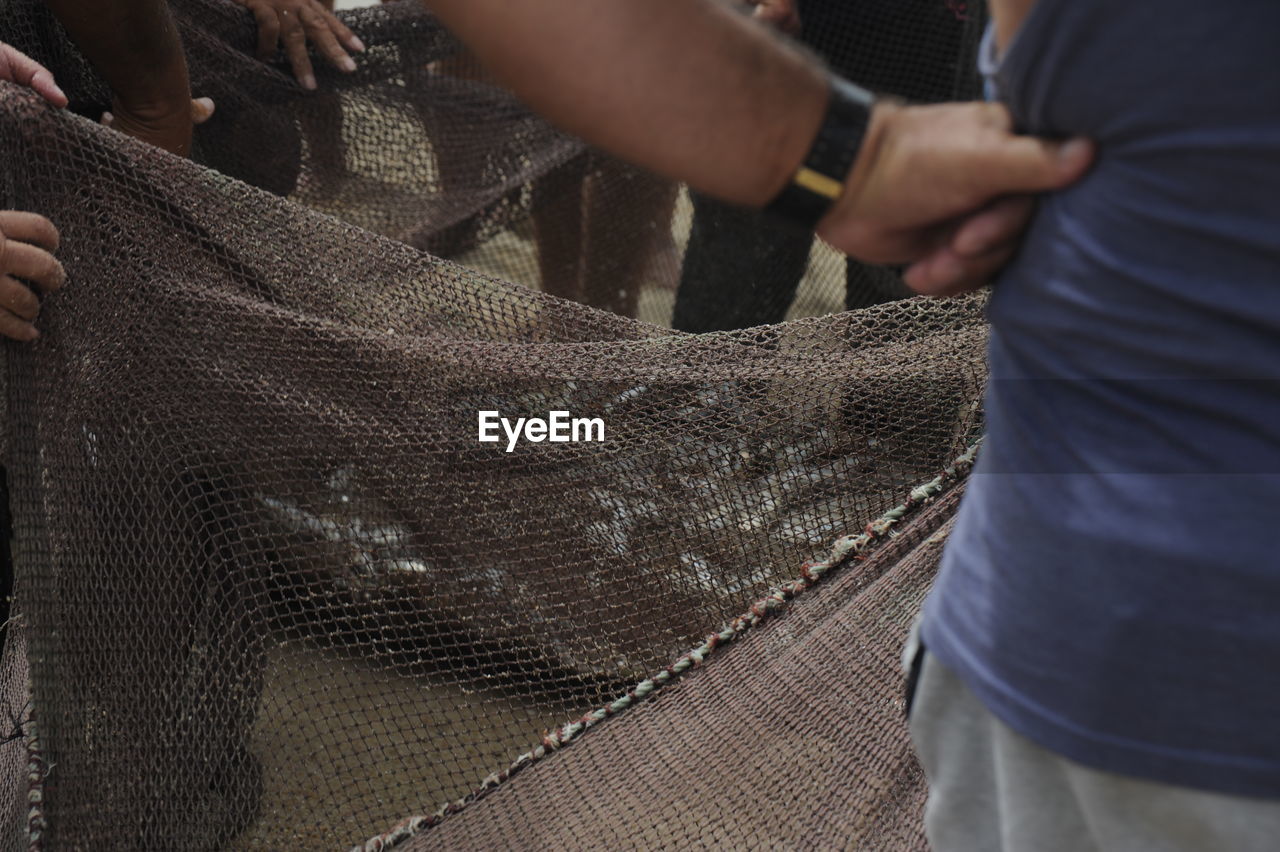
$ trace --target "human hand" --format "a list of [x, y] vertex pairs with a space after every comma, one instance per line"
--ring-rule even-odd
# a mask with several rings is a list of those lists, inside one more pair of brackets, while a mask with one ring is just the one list
[[1065, 187], [1081, 177], [1093, 162], [1094, 146], [1085, 139], [1057, 143], [1013, 134], [1011, 116], [1002, 105], [974, 103], [908, 107], [881, 101], [875, 106], [867, 136], [843, 194], [819, 225], [818, 234], [839, 249], [870, 263], [912, 264], [903, 278], [915, 292], [930, 295], [953, 295], [982, 286], [1011, 258], [1035, 208], [1033, 194]]
[[68, 102], [67, 97], [56, 83], [51, 72], [21, 52], [7, 44], [0, 43], [0, 79], [16, 83], [30, 87], [51, 104], [57, 107], [65, 107]]
[[65, 282], [65, 273], [61, 265], [51, 254], [58, 248], [59, 236], [54, 226], [45, 217], [32, 213], [13, 211], [0, 211], [0, 335], [22, 342], [34, 340], [39, 335], [33, 324], [40, 307], [39, 299], [25, 281], [44, 293], [56, 291]]
[[258, 57], [268, 61], [276, 54], [278, 46], [285, 51], [297, 80], [305, 89], [314, 90], [317, 84], [307, 49], [308, 40], [337, 69], [352, 73], [357, 67], [347, 51], [362, 52], [366, 47], [333, 13], [317, 0], [235, 0], [241, 5], [251, 10], [258, 24]]
[[117, 102], [111, 112], [104, 113], [101, 120], [104, 125], [181, 156], [186, 156], [190, 151], [193, 126], [205, 123], [212, 115], [215, 108], [214, 102], [208, 98], [190, 99], [187, 110], [158, 108], [138, 110], [125, 107]]
[[1023, 195], [1003, 198], [972, 214], [959, 220], [949, 229], [943, 231], [947, 238], [939, 240], [939, 246], [911, 264], [902, 275], [904, 283], [916, 293], [938, 297], [962, 295], [990, 283], [1015, 254], [1036, 209], [1037, 201], [1034, 196]]
[[794, 36], [799, 34], [801, 29], [801, 21], [796, 0], [747, 0], [755, 7], [751, 16], [768, 24], [781, 31]]

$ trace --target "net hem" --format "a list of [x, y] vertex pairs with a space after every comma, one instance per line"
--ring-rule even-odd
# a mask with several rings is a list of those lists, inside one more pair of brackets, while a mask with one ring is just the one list
[[709, 635], [700, 645], [610, 703], [599, 706], [578, 719], [546, 734], [537, 746], [523, 753], [504, 769], [487, 776], [468, 794], [444, 805], [430, 815], [417, 815], [405, 818], [386, 831], [350, 848], [350, 852], [387, 852], [435, 827], [491, 793], [525, 769], [576, 742], [589, 730], [635, 706], [684, 674], [701, 665], [713, 651], [730, 643], [766, 619], [784, 612], [792, 600], [810, 589], [826, 576], [850, 562], [866, 560], [870, 546], [895, 537], [895, 527], [965, 479], [971, 470], [981, 443], [980, 438], [933, 479], [912, 488], [905, 501], [866, 525], [860, 534], [842, 536], [835, 541], [827, 559], [802, 563], [799, 577], [776, 588], [717, 632]]
[[47, 824], [44, 806], [44, 785], [50, 769], [44, 758], [35, 720], [29, 717], [26, 721], [27, 783], [27, 849], [31, 852], [39, 852], [45, 848], [44, 835]]

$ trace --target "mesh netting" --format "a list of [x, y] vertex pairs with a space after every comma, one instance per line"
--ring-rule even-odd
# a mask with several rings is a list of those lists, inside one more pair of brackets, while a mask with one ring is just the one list
[[[766, 224], [701, 199], [556, 133], [495, 86], [425, 12], [399, 3], [346, 16], [369, 49], [355, 75], [320, 75], [320, 92], [304, 93], [281, 66], [256, 62], [251, 18], [227, 1], [175, 1], [196, 91], [219, 105], [197, 137], [197, 164], [169, 157], [6, 86], [0, 93], [0, 202], [45, 214], [60, 226], [69, 285], [45, 304], [38, 343], [8, 348], [8, 432], [17, 618], [4, 649], [0, 809], [9, 845], [57, 848], [338, 848], [376, 836], [373, 847], [840, 845], [878, 849], [919, 847], [922, 786], [900, 719], [896, 650], [933, 570], [978, 430], [984, 328], [979, 301], [898, 301], [892, 273], [851, 265], [807, 236], [750, 266], [755, 300], [718, 295]], [[871, 23], [811, 1], [805, 39], [844, 68], [833, 42], [889, 77], [848, 65], [855, 79], [924, 99], [965, 93], [974, 25], [944, 3], [867, 3]], [[0, 36], [49, 65], [81, 114], [98, 115], [107, 94], [38, 3], [10, 2], [0, 17]], [[604, 421], [604, 441], [494, 445], [477, 441], [478, 411], [515, 419], [563, 411]], [[692, 330], [729, 329], [867, 304], [858, 311], [694, 335], [666, 328], [698, 287]]]

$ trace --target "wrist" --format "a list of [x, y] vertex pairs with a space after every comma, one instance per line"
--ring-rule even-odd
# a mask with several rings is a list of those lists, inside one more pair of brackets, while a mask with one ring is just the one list
[[880, 98], [872, 107], [865, 135], [839, 196], [820, 219], [815, 230], [821, 236], [830, 231], [833, 225], [857, 215], [870, 177], [875, 171], [888, 129], [904, 107], [902, 103], [894, 99]]
[[810, 142], [802, 160], [788, 175], [786, 183], [764, 209], [773, 216], [808, 229], [814, 229], [846, 191], [846, 187], [862, 155], [870, 128], [876, 101], [871, 93], [840, 78], [829, 78], [821, 121], [809, 136]]
[[171, 107], [168, 101], [147, 101], [138, 108], [121, 102], [120, 98], [113, 98], [113, 112], [109, 125], [114, 129], [179, 156], [187, 156], [191, 148], [193, 125], [192, 102], [188, 97], [182, 110]]
[[127, 73], [121, 72], [110, 75], [107, 80], [112, 92], [112, 106], [117, 113], [124, 112], [141, 121], [165, 122], [180, 117], [187, 117], [190, 113], [191, 94], [188, 69], [185, 59], [180, 49], [176, 54], [162, 55], [157, 51], [148, 51], [146, 55], [155, 56], [145, 71], [139, 60]]
[[173, 86], [162, 90], [143, 92], [132, 92], [127, 94], [113, 93], [112, 100], [112, 111], [117, 115], [128, 115], [140, 122], [149, 123], [165, 123], [181, 117], [189, 120], [191, 109], [191, 92], [186, 86]]

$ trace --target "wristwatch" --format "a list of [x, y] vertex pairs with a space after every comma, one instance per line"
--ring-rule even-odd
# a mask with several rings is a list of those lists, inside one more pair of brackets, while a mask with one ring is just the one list
[[764, 209], [768, 213], [812, 230], [843, 191], [845, 181], [860, 150], [866, 134], [875, 97], [866, 90], [838, 77], [832, 77], [830, 95], [822, 124], [808, 154], [788, 184]]

